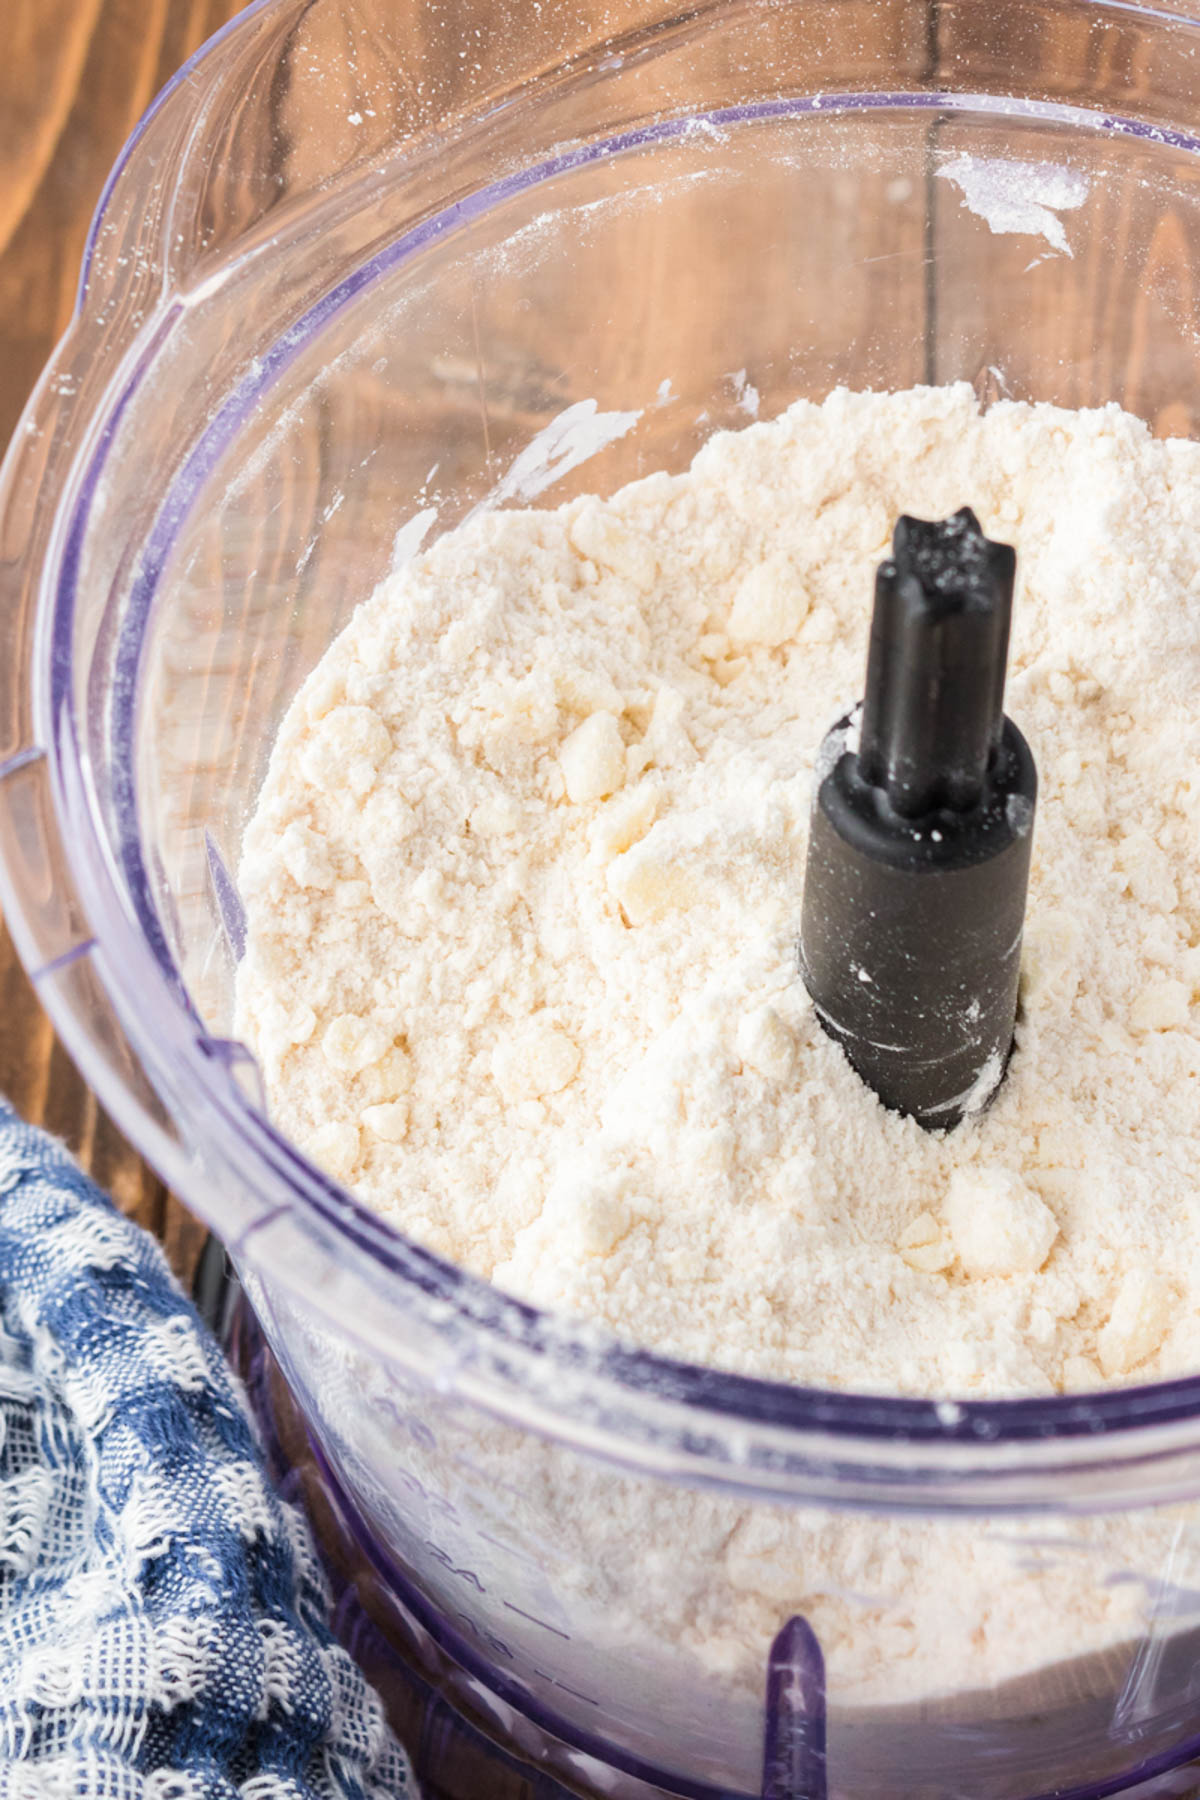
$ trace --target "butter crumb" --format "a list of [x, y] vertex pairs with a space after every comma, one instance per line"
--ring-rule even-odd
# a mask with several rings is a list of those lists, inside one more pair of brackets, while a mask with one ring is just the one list
[[1058, 1224], [1049, 1207], [1024, 1182], [1019, 1174], [1009, 1168], [994, 1167], [962, 1167], [952, 1173], [945, 1209], [946, 1220], [961, 1265], [968, 1276], [982, 1278], [1032, 1272], [1042, 1267], [1058, 1235]]
[[1143, 1362], [1157, 1350], [1166, 1334], [1170, 1319], [1170, 1291], [1166, 1282], [1154, 1272], [1146, 1268], [1138, 1268], [1128, 1272], [1121, 1281], [1108, 1320], [1097, 1338], [1097, 1356], [1104, 1375], [1109, 1379], [1127, 1372]]
[[324, 1057], [331, 1068], [348, 1075], [356, 1075], [380, 1060], [387, 1051], [390, 1041], [387, 1033], [375, 1022], [350, 1014], [343, 1014], [332, 1020], [323, 1034], [321, 1046]]
[[728, 620], [728, 636], [735, 645], [775, 648], [795, 637], [808, 611], [808, 597], [789, 558], [774, 555], [750, 571], [737, 590]]
[[954, 1262], [956, 1253], [955, 1245], [940, 1222], [929, 1211], [920, 1213], [902, 1232], [897, 1247], [901, 1259], [911, 1268], [925, 1272], [935, 1273], [946, 1269]]
[[1130, 1009], [1129, 1020], [1132, 1030], [1143, 1033], [1182, 1028], [1188, 1024], [1190, 1000], [1190, 989], [1181, 981], [1168, 978], [1151, 981], [1140, 993]]
[[560, 760], [567, 796], [572, 804], [583, 804], [599, 800], [612, 794], [623, 785], [625, 777], [625, 748], [617, 719], [610, 712], [592, 713], [561, 745]]
[[409, 1123], [409, 1107], [406, 1101], [401, 1100], [388, 1103], [377, 1104], [366, 1107], [361, 1116], [362, 1125], [377, 1138], [387, 1143], [399, 1143], [406, 1137]]
[[535, 1014], [505, 1035], [492, 1054], [492, 1074], [503, 1097], [508, 1103], [537, 1098], [562, 1091], [572, 1081], [579, 1067], [580, 1053], [572, 1039], [545, 1014]]

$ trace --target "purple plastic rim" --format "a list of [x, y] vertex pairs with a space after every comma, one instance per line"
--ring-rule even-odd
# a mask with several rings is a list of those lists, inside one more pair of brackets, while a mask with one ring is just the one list
[[[133, 758], [137, 671], [157, 586], [176, 538], [208, 477], [250, 410], [325, 325], [371, 285], [456, 229], [540, 183], [600, 160], [678, 138], [700, 125], [732, 127], [781, 118], [886, 110], [990, 114], [1154, 142], [1195, 155], [1200, 139], [1189, 132], [1112, 114], [1004, 96], [920, 91], [803, 96], [673, 118], [561, 154], [490, 185], [415, 227], [346, 277], [271, 346], [216, 413], [167, 494], [145, 547], [122, 626], [111, 736], [125, 897], [111, 881], [93, 816], [79, 814], [67, 797], [81, 786], [63, 774], [81, 763], [79, 724], [72, 687], [72, 633], [82, 540], [113, 439], [112, 418], [126, 406], [150, 369], [144, 358], [121, 394], [80, 483], [50, 610], [50, 626], [34, 671], [35, 699], [59, 813], [72, 824], [63, 837], [96, 902], [99, 963], [129, 1001], [120, 1014], [148, 1037], [153, 1016], [155, 1047], [184, 1059], [190, 1090], [202, 1097], [211, 1124], [239, 1140], [248, 1167], [286, 1181], [297, 1203], [390, 1275], [453, 1309], [461, 1321], [492, 1335], [495, 1349], [533, 1350], [630, 1391], [672, 1400], [704, 1414], [853, 1442], [880, 1441], [987, 1446], [1078, 1438], [1194, 1420], [1200, 1413], [1200, 1376], [1075, 1398], [934, 1402], [804, 1388], [734, 1375], [615, 1345], [600, 1357], [580, 1335], [414, 1244], [314, 1167], [255, 1110], [205, 1050], [166, 944], [138, 843]], [[821, 1457], [828, 1474], [871, 1478], [859, 1465], [841, 1470]], [[706, 1449], [700, 1417], [691, 1447]], [[261, 1220], [230, 1249], [240, 1254]], [[895, 1485], [893, 1472], [877, 1474], [881, 1486]], [[753, 1463], [738, 1472], [752, 1486]]]
[[333, 1464], [311, 1432], [305, 1428], [309, 1448], [327, 1497], [333, 1501], [361, 1552], [385, 1583], [389, 1592], [446, 1655], [468, 1675], [540, 1730], [604, 1767], [666, 1792], [679, 1800], [756, 1800], [756, 1796], [733, 1794], [728, 1788], [681, 1777], [622, 1749], [602, 1737], [572, 1724], [552, 1709], [532, 1699], [525, 1685], [488, 1662], [438, 1611], [370, 1529]]
[[[374, 1533], [312, 1428], [302, 1419], [303, 1437], [320, 1485], [367, 1562], [384, 1581], [391, 1596], [455, 1665], [542, 1732], [610, 1769], [664, 1790], [679, 1800], [761, 1800], [677, 1775], [643, 1760], [574, 1725], [530, 1696], [524, 1685], [489, 1662], [439, 1612]], [[824, 1659], [819, 1642], [807, 1620], [793, 1617], [771, 1645], [766, 1670], [763, 1800], [825, 1800], [828, 1782]], [[225, 1342], [236, 1368], [242, 1373], [277, 1483], [295, 1467], [284, 1452], [270, 1395], [269, 1369], [273, 1366], [282, 1374], [244, 1293], [240, 1294]], [[1200, 1732], [1124, 1771], [1093, 1782], [1041, 1791], [1026, 1800], [1109, 1800], [1200, 1759]], [[780, 1693], [789, 1660], [804, 1668], [808, 1715], [797, 1721], [795, 1706]], [[790, 1716], [798, 1730], [789, 1767], [772, 1758]], [[371, 1626], [387, 1642], [386, 1629], [372, 1618]], [[306, 1507], [302, 1482], [295, 1497]]]
[[[624, 1751], [532, 1700], [522, 1683], [508, 1677], [479, 1654], [443, 1618], [369, 1528], [350, 1493], [307, 1425], [304, 1432], [327, 1498], [335, 1504], [357, 1545], [393, 1596], [449, 1658], [537, 1728], [614, 1771], [662, 1789], [681, 1800], [759, 1800], [759, 1796], [734, 1794], [728, 1789], [686, 1779]], [[785, 1638], [798, 1641], [810, 1665], [810, 1680], [821, 1688], [819, 1709], [798, 1733], [794, 1761], [787, 1772], [777, 1764], [766, 1767], [761, 1800], [827, 1800], [827, 1764], [823, 1658], [817, 1638], [805, 1619], [792, 1619], [776, 1641], [768, 1666], [766, 1721], [768, 1737], [784, 1712], [775, 1653]], [[1109, 1800], [1200, 1758], [1200, 1732], [1124, 1771], [1094, 1783], [1057, 1788], [1029, 1796], [1027, 1800]], [[799, 1778], [788, 1785], [786, 1774]]]
[[[756, 1800], [755, 1796], [733, 1794], [726, 1788], [678, 1777], [568, 1722], [550, 1708], [533, 1700], [525, 1686], [487, 1660], [438, 1612], [409, 1574], [379, 1541], [307, 1421], [302, 1421], [303, 1438], [318, 1482], [362, 1554], [404, 1612], [462, 1672], [563, 1746], [590, 1757], [605, 1767], [666, 1791], [681, 1800]], [[224, 1345], [236, 1370], [242, 1375], [256, 1420], [262, 1433], [273, 1478], [281, 1490], [286, 1475], [299, 1474], [295, 1497], [312, 1521], [304, 1495], [303, 1476], [285, 1454], [270, 1393], [270, 1368], [282, 1373], [244, 1292], [239, 1292]], [[372, 1627], [398, 1656], [383, 1626], [368, 1614]], [[470, 1726], [504, 1754], [510, 1754], [480, 1727]]]

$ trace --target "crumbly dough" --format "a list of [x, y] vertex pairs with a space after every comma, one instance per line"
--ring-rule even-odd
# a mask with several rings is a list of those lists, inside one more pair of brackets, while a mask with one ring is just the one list
[[[408, 1233], [530, 1301], [579, 1313], [674, 1355], [804, 1384], [956, 1397], [1047, 1393], [1200, 1368], [1200, 1020], [1192, 1000], [1200, 983], [1200, 603], [1200, 446], [1159, 440], [1116, 407], [1081, 413], [1003, 402], [981, 412], [967, 386], [889, 394], [838, 393], [707, 444], [689, 471], [548, 511], [494, 511], [445, 536], [369, 598], [302, 688], [283, 725], [243, 853], [249, 945], [239, 975], [239, 1027], [260, 1061], [273, 1114], [300, 1144]], [[796, 937], [814, 756], [827, 726], [860, 692], [873, 576], [899, 511], [937, 518], [967, 503], [1020, 557], [1008, 708], [1033, 745], [1041, 780], [1017, 1054], [991, 1111], [944, 1137], [883, 1111], [817, 1026], [797, 971]]]
[[[1200, 746], [1200, 445], [1158, 441], [1117, 409], [1080, 414], [1002, 403], [985, 412], [959, 387], [885, 395], [842, 393], [708, 444], [690, 472], [546, 512], [496, 512], [446, 536], [369, 598], [305, 684], [282, 727], [243, 854], [249, 944], [239, 974], [239, 1027], [260, 1060], [272, 1112], [300, 1143], [407, 1232], [521, 1295], [599, 1319], [629, 1339], [747, 1372], [833, 1386], [964, 1397], [1083, 1388], [1200, 1368], [1200, 1221], [1197, 1214]], [[511, 1648], [514, 1670], [545, 1669], [549, 1618], [560, 1707], [602, 1667], [644, 1705], [683, 1692], [756, 1744], [766, 1647], [791, 1613], [808, 1617], [825, 1654], [835, 1723], [850, 1711], [947, 1704], [960, 1722], [1138, 1692], [1132, 1640], [1196, 1627], [1200, 1564], [1194, 1507], [1117, 1514], [938, 1518], [782, 1506], [636, 1476], [420, 1391], [301, 1309], [286, 1330], [350, 1480], [374, 1495], [386, 1467], [433, 1584], [465, 1570], [464, 1614]], [[945, 1139], [882, 1111], [812, 1020], [795, 955], [813, 760], [825, 730], [861, 691], [873, 574], [899, 511], [940, 517], [966, 504], [1021, 556], [1009, 707], [1037, 753], [1042, 778], [1018, 1049], [996, 1105]]]

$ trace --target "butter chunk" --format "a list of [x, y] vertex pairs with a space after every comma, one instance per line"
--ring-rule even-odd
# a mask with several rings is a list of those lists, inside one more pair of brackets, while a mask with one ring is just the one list
[[1184, 983], [1174, 979], [1166, 978], [1152, 981], [1146, 985], [1134, 1001], [1129, 1014], [1129, 1022], [1132, 1029], [1141, 1033], [1182, 1028], [1188, 1024], [1190, 1000], [1190, 988]]
[[410, 1090], [413, 1078], [413, 1068], [410, 1056], [404, 1049], [397, 1045], [386, 1052], [381, 1059], [367, 1068], [361, 1075], [360, 1090], [371, 1103], [378, 1104], [393, 1101]]
[[594, 821], [589, 831], [589, 844], [593, 853], [602, 861], [608, 861], [626, 851], [643, 838], [655, 822], [658, 808], [658, 795], [650, 782], [641, 782], [635, 788], [613, 800]]
[[945, 1217], [958, 1258], [966, 1274], [973, 1277], [1005, 1276], [1034, 1272], [1042, 1267], [1058, 1235], [1058, 1224], [1050, 1208], [1026, 1186], [1019, 1173], [995, 1166], [959, 1169], [952, 1175], [945, 1208]]
[[293, 1047], [307, 1043], [315, 1032], [317, 1022], [315, 1011], [307, 1002], [301, 1001], [290, 1006], [282, 1002], [272, 1000], [262, 1007], [259, 1016], [259, 1028], [269, 1048], [277, 1058]]
[[522, 819], [522, 810], [517, 801], [502, 789], [487, 794], [469, 814], [469, 825], [472, 836], [483, 839], [498, 839], [512, 835], [519, 830]]
[[668, 684], [662, 684], [655, 695], [651, 720], [642, 745], [637, 747], [643, 755], [663, 769], [688, 767], [696, 761], [697, 754], [688, 733], [685, 721], [687, 702], [682, 692]]
[[684, 910], [694, 903], [697, 896], [696, 880], [691, 870], [662, 844], [655, 844], [657, 833], [653, 834], [610, 863], [606, 876], [609, 891], [621, 906], [630, 924], [636, 926], [654, 922], [677, 910]]
[[407, 1134], [409, 1122], [409, 1106], [407, 1101], [400, 1100], [368, 1106], [361, 1115], [362, 1125], [374, 1136], [385, 1142], [394, 1143], [402, 1141]]
[[386, 1031], [376, 1023], [352, 1014], [344, 1014], [333, 1019], [324, 1032], [321, 1046], [324, 1057], [329, 1066], [343, 1074], [356, 1075], [380, 1061], [389, 1049], [391, 1041]]
[[942, 1224], [930, 1212], [924, 1211], [901, 1232], [897, 1248], [901, 1259], [910, 1267], [917, 1270], [934, 1273], [944, 1270], [954, 1262], [956, 1251], [955, 1246]]
[[1121, 1281], [1108, 1319], [1097, 1338], [1097, 1356], [1104, 1376], [1111, 1379], [1132, 1369], [1143, 1362], [1157, 1350], [1165, 1337], [1170, 1323], [1170, 1289], [1162, 1278], [1147, 1268], [1138, 1268], [1127, 1273]]
[[503, 1098], [510, 1103], [533, 1099], [558, 1092], [568, 1086], [579, 1068], [580, 1052], [569, 1035], [543, 1014], [534, 1014], [506, 1034], [493, 1052], [492, 1073]]
[[599, 800], [614, 793], [623, 785], [626, 771], [625, 749], [617, 719], [608, 711], [595, 712], [565, 739], [561, 747], [560, 760], [567, 796], [573, 804], [582, 804]]
[[737, 646], [759, 645], [774, 648], [795, 637], [808, 612], [809, 599], [787, 557], [770, 557], [749, 572], [738, 589], [727, 623], [728, 637]]

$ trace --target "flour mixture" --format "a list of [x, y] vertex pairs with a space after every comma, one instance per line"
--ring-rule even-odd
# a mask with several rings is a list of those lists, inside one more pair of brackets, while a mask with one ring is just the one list
[[[1156, 441], [1129, 415], [1002, 403], [983, 413], [962, 386], [799, 403], [777, 421], [713, 438], [684, 476], [651, 475], [604, 502], [584, 497], [556, 511], [497, 511], [447, 535], [368, 598], [302, 689], [282, 727], [243, 856], [249, 946], [240, 973], [240, 1029], [260, 1060], [274, 1117], [320, 1162], [413, 1237], [527, 1300], [586, 1316], [672, 1355], [799, 1383], [949, 1397], [1045, 1393], [1200, 1368], [1200, 1016], [1200, 872], [1191, 853], [1200, 823], [1200, 445]], [[1009, 1076], [991, 1111], [944, 1137], [884, 1111], [815, 1023], [795, 953], [814, 756], [831, 721], [860, 696], [874, 575], [899, 512], [937, 519], [969, 503], [990, 536], [1016, 545], [1020, 572], [1007, 707], [1034, 749], [1042, 787], [1027, 925], [1023, 1011]]]

